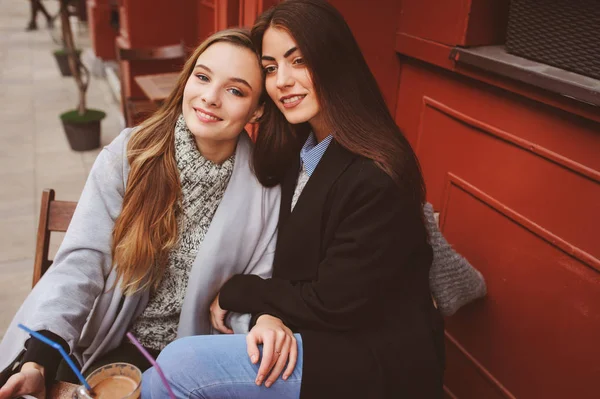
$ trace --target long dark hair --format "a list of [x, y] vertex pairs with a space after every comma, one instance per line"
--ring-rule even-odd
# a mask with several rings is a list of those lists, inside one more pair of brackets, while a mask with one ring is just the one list
[[[413, 150], [391, 116], [377, 84], [348, 25], [341, 14], [327, 2], [319, 0], [286, 0], [271, 8], [258, 17], [251, 31], [252, 40], [261, 55], [263, 36], [269, 27], [284, 29], [294, 38], [310, 72], [325, 125], [333, 128], [332, 135], [339, 144], [349, 151], [372, 160], [402, 188], [413, 192], [415, 200], [421, 205], [425, 199], [425, 188], [418, 161]], [[265, 111], [258, 130], [254, 161], [255, 172], [262, 184], [270, 186], [280, 183], [291, 161], [298, 151], [310, 128], [307, 124], [290, 125], [271, 99], [266, 97]]]

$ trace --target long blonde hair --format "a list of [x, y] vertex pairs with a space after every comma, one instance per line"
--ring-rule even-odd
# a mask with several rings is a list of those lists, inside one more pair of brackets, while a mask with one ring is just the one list
[[130, 169], [121, 212], [116, 220], [113, 232], [112, 253], [112, 264], [117, 274], [117, 281], [121, 280], [121, 289], [127, 295], [150, 288], [157, 288], [166, 269], [169, 251], [177, 244], [178, 237], [177, 216], [180, 212], [181, 186], [175, 156], [174, 134], [176, 122], [182, 110], [184, 88], [189, 77], [192, 73], [197, 59], [208, 47], [217, 42], [226, 42], [249, 49], [255, 53], [248, 30], [235, 28], [217, 32], [200, 44], [186, 62], [177, 82], [177, 86], [158, 111], [138, 127], [132, 134], [127, 147], [127, 156]]

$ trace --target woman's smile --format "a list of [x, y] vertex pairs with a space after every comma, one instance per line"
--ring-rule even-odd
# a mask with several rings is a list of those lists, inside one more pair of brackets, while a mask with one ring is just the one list
[[301, 95], [294, 94], [286, 96], [280, 98], [280, 100], [284, 107], [288, 109], [296, 106], [302, 102], [302, 100], [307, 96], [305, 95]]
[[201, 108], [194, 108], [194, 110], [200, 121], [207, 123], [211, 123], [218, 122], [223, 120], [212, 113], [205, 110]]

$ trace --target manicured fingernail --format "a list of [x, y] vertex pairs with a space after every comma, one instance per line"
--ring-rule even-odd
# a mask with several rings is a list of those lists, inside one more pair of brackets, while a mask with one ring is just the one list
[[271, 382], [269, 381], [268, 380], [265, 384], [265, 385], [268, 389], [271, 385]]
[[264, 377], [264, 375], [259, 375], [256, 380], [256, 384], [259, 385], [261, 385], [262, 381]]
[[258, 360], [258, 356], [256, 355], [252, 355], [251, 357], [251, 361], [254, 363]]
[[283, 378], [285, 380], [289, 379], [288, 378], [288, 375], [284, 375]]

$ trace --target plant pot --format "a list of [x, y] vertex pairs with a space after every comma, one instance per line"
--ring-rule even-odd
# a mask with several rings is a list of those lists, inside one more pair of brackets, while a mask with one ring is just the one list
[[80, 116], [76, 110], [69, 111], [62, 114], [60, 116], [70, 147], [75, 151], [89, 151], [100, 147], [100, 136], [101, 132], [100, 125], [101, 121], [106, 115], [103, 111], [88, 109], [84, 115]]
[[[62, 76], [72, 76], [72, 74], [69, 65], [67, 53], [63, 50], [58, 50], [53, 52], [55, 58], [59, 68]], [[77, 50], [76, 53], [78, 58], [81, 54], [81, 50]]]

